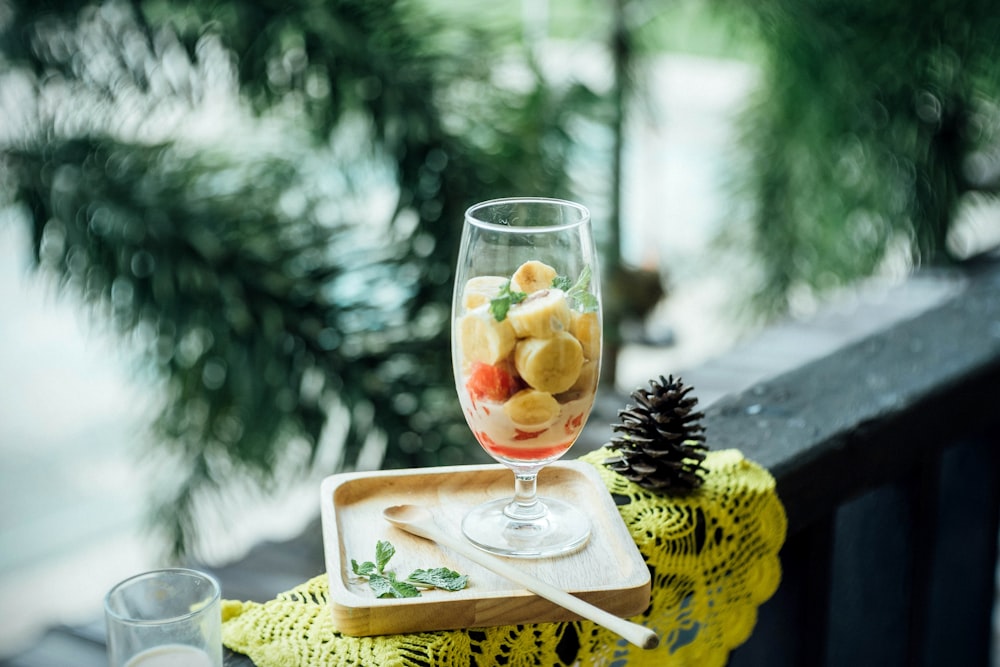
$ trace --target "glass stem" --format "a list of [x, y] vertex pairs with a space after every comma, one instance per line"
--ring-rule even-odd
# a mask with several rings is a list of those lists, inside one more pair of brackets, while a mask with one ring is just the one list
[[537, 472], [529, 473], [515, 473], [515, 489], [513, 501], [505, 507], [504, 514], [512, 519], [520, 521], [535, 521], [545, 516], [547, 507], [537, 498]]

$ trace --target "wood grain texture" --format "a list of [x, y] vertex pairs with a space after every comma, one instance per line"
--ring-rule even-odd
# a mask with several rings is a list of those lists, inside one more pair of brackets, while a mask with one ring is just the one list
[[[380, 516], [385, 507], [398, 504], [419, 504], [432, 508], [442, 529], [459, 536], [461, 519], [475, 505], [512, 493], [514, 475], [502, 465], [483, 465], [340, 474], [326, 478], [321, 487], [321, 512], [334, 627], [347, 635], [359, 636], [556, 621], [577, 620], [578, 616], [477, 565], [461, 555], [391, 526]], [[539, 495], [561, 498], [585, 510], [592, 520], [592, 538], [582, 550], [564, 557], [537, 559], [510, 559], [526, 572], [618, 616], [629, 617], [645, 611], [650, 599], [650, 575], [606, 488], [590, 464], [570, 460], [551, 465], [539, 475]], [[420, 598], [376, 599], [365, 581], [352, 575], [351, 560], [373, 560], [377, 540], [389, 540], [397, 549], [388, 566], [401, 577], [418, 568], [447, 567], [471, 576], [468, 588], [458, 592], [426, 591]]]

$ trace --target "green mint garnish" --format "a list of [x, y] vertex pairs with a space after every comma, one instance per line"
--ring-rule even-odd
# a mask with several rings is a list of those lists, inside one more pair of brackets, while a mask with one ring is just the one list
[[390, 542], [380, 540], [376, 545], [376, 562], [366, 561], [359, 564], [355, 559], [351, 560], [352, 571], [357, 576], [367, 579], [370, 587], [378, 598], [409, 598], [421, 596], [420, 588], [437, 588], [449, 591], [457, 591], [465, 588], [468, 582], [468, 575], [462, 575], [447, 568], [441, 567], [429, 570], [417, 569], [403, 580], [399, 580], [394, 572], [384, 570], [396, 549]]
[[526, 292], [511, 291], [509, 279], [501, 288], [499, 295], [490, 301], [489, 311], [499, 323], [505, 319], [511, 306], [524, 300], [527, 296]]
[[569, 278], [561, 275], [557, 275], [553, 280], [551, 286], [556, 289], [559, 289], [567, 293], [571, 288], [572, 284]]
[[384, 574], [374, 573], [369, 578], [369, 586], [378, 598], [407, 598], [418, 597], [421, 595], [418, 589], [413, 585], [405, 581], [398, 581], [393, 573]]
[[440, 567], [429, 570], [425, 570], [419, 569], [410, 574], [406, 581], [450, 591], [457, 591], [466, 587], [468, 580], [468, 575], [462, 575], [457, 572], [444, 567]]
[[351, 559], [352, 570], [355, 575], [363, 577], [369, 577], [377, 573], [377, 569], [375, 563], [369, 561], [359, 564], [355, 559]]
[[387, 541], [380, 541], [376, 544], [376, 565], [379, 573], [383, 572], [388, 562], [395, 553], [395, 547]]
[[592, 312], [598, 309], [597, 297], [589, 291], [592, 273], [588, 264], [583, 269], [575, 284], [572, 284], [569, 278], [564, 276], [556, 276], [552, 282], [552, 287], [566, 292], [567, 297], [573, 307], [580, 312]]

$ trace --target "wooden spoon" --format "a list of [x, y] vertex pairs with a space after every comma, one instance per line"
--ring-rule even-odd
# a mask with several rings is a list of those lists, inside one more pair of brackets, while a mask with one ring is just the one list
[[659, 639], [655, 632], [641, 625], [625, 620], [518, 569], [505, 561], [481, 551], [471, 544], [458, 539], [442, 531], [436, 524], [430, 511], [419, 505], [398, 505], [383, 509], [383, 517], [393, 525], [415, 535], [431, 540], [456, 552], [487, 569], [516, 583], [539, 596], [616, 633], [633, 644], [645, 649], [652, 649], [658, 647]]

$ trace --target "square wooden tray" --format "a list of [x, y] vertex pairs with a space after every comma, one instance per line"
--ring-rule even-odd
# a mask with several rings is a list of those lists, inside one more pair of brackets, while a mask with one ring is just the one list
[[[398, 504], [421, 504], [431, 508], [440, 526], [459, 536], [462, 516], [475, 505], [513, 493], [513, 474], [501, 465], [480, 465], [337, 474], [324, 479], [321, 486], [321, 507], [325, 556], [329, 580], [330, 602], [335, 628], [348, 636], [362, 636], [557, 621], [575, 620], [579, 617], [478, 566], [457, 553], [389, 525], [380, 514], [385, 507]], [[522, 569], [616, 615], [629, 618], [646, 610], [650, 600], [650, 573], [603, 482], [589, 463], [568, 461], [547, 466], [539, 476], [539, 495], [560, 498], [584, 509], [592, 519], [592, 534], [587, 545], [575, 554], [546, 559], [514, 559]], [[397, 548], [387, 567], [402, 577], [419, 568], [447, 567], [470, 576], [468, 587], [458, 592], [424, 591], [420, 598], [376, 599], [366, 581], [353, 575], [350, 560], [374, 561], [376, 541], [387, 540]]]

